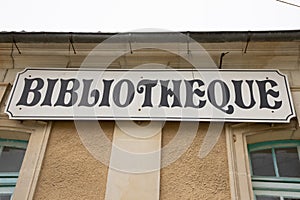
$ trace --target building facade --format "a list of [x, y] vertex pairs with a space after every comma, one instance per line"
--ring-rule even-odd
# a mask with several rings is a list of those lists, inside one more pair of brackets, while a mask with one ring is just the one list
[[[278, 70], [288, 78], [288, 89], [291, 93], [293, 106], [296, 112], [300, 113], [300, 31], [272, 31], [270, 32], [196, 32], [174, 33], [122, 33], [118, 34], [92, 33], [0, 33], [0, 100], [1, 104], [0, 123], [0, 200], [13, 199], [52, 199], [154, 199], [228, 199], [257, 200], [268, 199], [281, 200], [300, 199], [300, 132], [298, 118], [294, 117], [287, 122], [259, 121], [254, 120], [250, 121], [194, 120], [129, 120], [110, 119], [85, 120], [32, 118], [24, 119], [11, 119], [5, 111], [9, 98], [17, 74], [27, 68], [33, 68], [59, 70], [58, 74], [85, 68], [111, 70], [121, 70], [141, 69], [141, 77], [144, 70], [156, 68], [158, 77], [161, 69], [180, 74], [184, 70], [194, 69], [225, 70]], [[158, 152], [149, 160], [137, 161], [131, 167], [131, 160], [116, 153], [115, 146], [133, 154], [145, 154], [151, 152]], [[147, 169], [148, 163], [156, 163], [156, 168]], [[134, 166], [144, 166], [146, 170], [141, 172]], [[97, 135], [97, 129], [101, 130], [102, 136]], [[148, 131], [155, 134], [146, 135]], [[43, 74], [47, 77], [47, 71]]]

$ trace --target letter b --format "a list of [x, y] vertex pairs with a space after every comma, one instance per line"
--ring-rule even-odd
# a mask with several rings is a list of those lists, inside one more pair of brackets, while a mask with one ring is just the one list
[[[29, 79], [25, 78], [25, 85], [23, 91], [23, 92], [19, 101], [16, 105], [30, 106], [34, 106], [40, 101], [41, 97], [41, 95], [39, 91], [44, 85], [44, 81], [40, 78]], [[34, 94], [33, 95], [33, 97], [31, 101], [32, 102], [28, 102], [28, 98], [30, 93]], [[37, 84], [35, 88], [31, 88], [33, 84], [36, 80]]]

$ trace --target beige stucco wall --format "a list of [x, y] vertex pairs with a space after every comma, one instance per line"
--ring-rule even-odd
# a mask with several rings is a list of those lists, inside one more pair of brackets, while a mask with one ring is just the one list
[[[94, 200], [104, 199], [108, 168], [92, 157], [82, 144], [72, 121], [56, 121], [51, 132], [34, 199], [49, 200], [63, 199], [68, 200], [85, 199]], [[230, 199], [229, 178], [226, 147], [224, 134], [222, 134], [217, 144], [213, 150], [206, 158], [202, 159], [198, 157], [200, 147], [208, 127], [208, 123], [201, 123], [196, 136], [190, 148], [174, 163], [161, 170], [160, 196], [160, 200], [193, 199]], [[164, 127], [162, 136], [163, 146], [172, 140], [176, 133], [179, 123], [169, 122]], [[110, 138], [113, 134], [114, 122], [101, 122], [101, 126]]]
[[[54, 123], [50, 136], [46, 152], [34, 198], [36, 200], [82, 200], [95, 200], [104, 199], [108, 168], [93, 157], [82, 144], [78, 135], [73, 121], [58, 121]], [[112, 136], [114, 123], [110, 122], [105, 122], [100, 125], [107, 134], [107, 135]]]
[[[197, 134], [190, 147], [177, 161], [166, 167], [161, 170], [161, 200], [181, 200], [185, 199], [214, 200], [230, 200], [229, 176], [226, 147], [225, 135], [223, 132], [222, 134], [213, 150], [203, 159], [199, 159], [199, 151], [208, 127], [209, 123], [200, 123]], [[179, 123], [168, 123], [167, 126], [163, 130], [163, 145], [165, 145], [174, 137]]]

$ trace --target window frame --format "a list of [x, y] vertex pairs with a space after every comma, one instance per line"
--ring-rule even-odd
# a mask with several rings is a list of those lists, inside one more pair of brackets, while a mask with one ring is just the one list
[[300, 198], [300, 177], [280, 177], [278, 168], [277, 164], [277, 160], [275, 152], [275, 148], [297, 148], [298, 158], [300, 161], [300, 140], [278, 140], [274, 141], [261, 142], [252, 144], [248, 144], [248, 155], [252, 152], [262, 150], [271, 149], [274, 169], [275, 171], [275, 176], [254, 176], [253, 174], [251, 160], [249, 156], [249, 161], [251, 173], [251, 178], [253, 189], [254, 195], [277, 196], [283, 197], [287, 197], [294, 198], [292, 197]]
[[296, 120], [291, 120], [291, 122], [287, 124], [276, 124], [254, 123], [234, 123], [226, 124], [225, 129], [227, 150], [229, 171], [230, 183], [231, 196], [233, 200], [244, 199], [255, 199], [253, 189], [251, 178], [251, 173], [248, 150], [248, 144], [251, 144], [259, 142], [278, 140], [284, 140], [288, 139], [295, 140], [300, 140], [300, 130]]
[[36, 121], [22, 121], [10, 120], [6, 118], [0, 118], [0, 138], [4, 139], [19, 140], [24, 138], [28, 138], [28, 143], [24, 158], [14, 190], [12, 199], [20, 199], [29, 200], [33, 199], [34, 194], [38, 179], [48, 140], [52, 125], [52, 122]]
[[[14, 189], [17, 183], [17, 182], [19, 175], [19, 171], [17, 172], [0, 172], [0, 195], [3, 194], [13, 195]], [[20, 140], [4, 139], [0, 138], [0, 157], [4, 147], [12, 147], [24, 149], [26, 150], [27, 149], [28, 141], [26, 140]]]

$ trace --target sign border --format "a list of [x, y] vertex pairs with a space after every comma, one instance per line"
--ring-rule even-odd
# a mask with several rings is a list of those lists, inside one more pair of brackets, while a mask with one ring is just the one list
[[284, 119], [275, 119], [271, 118], [265, 119], [260, 119], [236, 118], [230, 118], [226, 117], [222, 118], [197, 118], [185, 117], [187, 118], [179, 117], [126, 117], [104, 116], [61, 116], [57, 117], [51, 116], [46, 117], [42, 116], [33, 116], [35, 117], [27, 116], [14, 116], [12, 112], [9, 109], [11, 105], [12, 97], [16, 89], [18, 81], [21, 75], [27, 71], [31, 70], [33, 71], [37, 70], [48, 71], [104, 71], [120, 71], [124, 72], [133, 71], [170, 71], [170, 69], [110, 69], [88, 68], [26, 68], [22, 71], [17, 73], [13, 86], [8, 99], [9, 100], [6, 106], [5, 111], [8, 115], [10, 119], [25, 120], [129, 120], [162, 121], [178, 121], [217, 122], [267, 122], [267, 121], [271, 122], [286, 123], [290, 122], [290, 119], [296, 116], [292, 100], [290, 88], [288, 83], [288, 79], [286, 75], [281, 73], [278, 69], [176, 69], [172, 71], [211, 71], [242, 72], [255, 72], [259, 71], [264, 72], [275, 72], [284, 78], [285, 88], [286, 88], [289, 102], [289, 105], [291, 113]]

